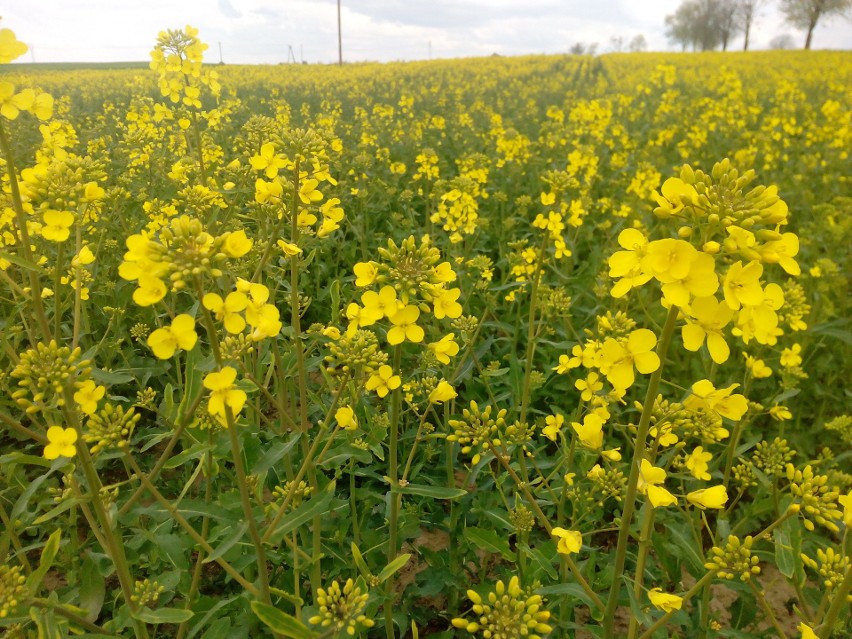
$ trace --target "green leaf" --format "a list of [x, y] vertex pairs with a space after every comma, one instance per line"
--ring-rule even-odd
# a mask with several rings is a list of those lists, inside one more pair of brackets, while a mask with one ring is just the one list
[[464, 496], [468, 494], [466, 490], [458, 488], [454, 488], [435, 486], [409, 484], [401, 488], [400, 492], [404, 494], [421, 496], [436, 499], [456, 499]]
[[283, 518], [283, 522], [274, 532], [269, 539], [271, 543], [277, 543], [287, 534], [296, 529], [303, 524], [309, 521], [315, 516], [325, 513], [333, 496], [333, 492], [327, 491], [322, 494], [301, 505]]
[[408, 560], [411, 558], [411, 554], [406, 553], [397, 557], [386, 566], [378, 575], [378, 581], [381, 583], [387, 580], [407, 564]]
[[66, 498], [58, 505], [34, 520], [32, 525], [37, 526], [47, 522], [56, 517], [60, 514], [85, 501], [79, 498], [73, 497], [75, 498]]
[[539, 595], [551, 597], [568, 595], [567, 596], [581, 601], [587, 605], [590, 609], [595, 610], [596, 606], [594, 602], [580, 585], [576, 583], [562, 583], [551, 586], [540, 588], [534, 592]]
[[172, 624], [177, 624], [185, 622], [192, 618], [194, 614], [191, 610], [172, 608], [163, 608], [154, 610], [147, 608], [143, 608], [132, 615], [137, 619], [146, 623], [155, 624], [167, 623]]
[[509, 561], [514, 560], [514, 553], [512, 553], [507, 540], [500, 536], [494, 531], [476, 527], [469, 527], [464, 530], [463, 535], [470, 543], [477, 547], [490, 553], [499, 554], [505, 559]]
[[353, 560], [360, 573], [364, 578], [369, 580], [372, 576], [372, 574], [361, 553], [356, 544], [352, 541], [351, 548], [351, 552]]
[[801, 534], [797, 519], [791, 518], [783, 522], [776, 530], [774, 534], [775, 544], [775, 559], [778, 570], [786, 577], [792, 579], [796, 571], [796, 567], [801, 553]]
[[110, 371], [109, 372], [94, 368], [91, 373], [91, 377], [97, 382], [102, 384], [113, 385], [123, 384], [132, 382], [136, 378], [128, 372], [122, 370]]
[[49, 537], [42, 551], [39, 566], [27, 579], [27, 588], [32, 592], [37, 591], [43, 579], [51, 567], [60, 547], [61, 539], [61, 532], [58, 528]]
[[80, 607], [86, 610], [85, 618], [92, 623], [97, 619], [103, 606], [105, 595], [105, 581], [99, 570], [95, 561], [87, 554], [83, 561], [80, 574], [80, 595], [79, 597]]
[[275, 608], [267, 604], [257, 601], [251, 601], [251, 608], [260, 620], [270, 628], [273, 632], [295, 639], [313, 639], [315, 636], [303, 623], [294, 617]]
[[8, 251], [0, 251], [0, 260], [5, 260], [22, 268], [37, 273], [44, 275], [46, 274], [42, 267], [28, 260], [13, 253], [9, 253]]
[[259, 475], [273, 467], [276, 464], [300, 441], [300, 435], [294, 435], [286, 442], [277, 441], [268, 448], [266, 452], [252, 467], [251, 473], [255, 475]]
[[249, 527], [249, 522], [246, 521], [241, 523], [231, 535], [224, 541], [216, 546], [213, 553], [212, 553], [204, 559], [202, 563], [209, 563], [216, 560], [222, 556], [243, 538]]

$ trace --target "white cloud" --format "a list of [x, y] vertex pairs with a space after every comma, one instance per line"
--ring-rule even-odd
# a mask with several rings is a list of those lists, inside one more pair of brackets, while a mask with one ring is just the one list
[[[337, 0], [144, 0], [7, 0], [3, 9], [3, 26], [13, 29], [18, 37], [32, 46], [32, 54], [26, 57], [38, 61], [93, 61], [146, 60], [159, 30], [190, 24], [200, 29], [201, 38], [211, 46], [210, 59], [217, 60], [220, 41], [226, 63], [277, 63], [287, 60], [290, 45], [309, 62], [334, 62], [337, 58]], [[665, 38], [663, 20], [678, 7], [680, 0], [598, 0], [594, 2], [575, 0], [341, 0], [344, 59], [351, 61], [425, 59], [432, 52], [433, 57], [565, 52], [574, 42], [599, 43], [599, 51], [606, 51], [611, 37], [620, 36], [626, 40], [643, 33], [651, 50], [671, 49]], [[752, 37], [754, 48], [764, 48], [775, 35], [788, 32], [798, 41], [804, 41], [804, 34], [784, 24], [776, 8], [769, 6], [755, 24]], [[852, 32], [847, 21], [838, 18], [817, 27], [813, 45], [818, 48], [852, 48]], [[731, 48], [739, 48], [742, 38], [736, 38]]]

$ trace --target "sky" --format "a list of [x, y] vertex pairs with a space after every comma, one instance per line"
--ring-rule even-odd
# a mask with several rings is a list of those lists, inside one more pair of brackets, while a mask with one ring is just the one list
[[[159, 30], [182, 27], [188, 24], [200, 30], [199, 38], [210, 45], [205, 60], [218, 63], [220, 54], [227, 64], [275, 64], [292, 60], [324, 63], [337, 62], [337, 0], [5, 0], [0, 7], [0, 27], [14, 30], [18, 39], [28, 44], [31, 51], [16, 62], [95, 62], [147, 60]], [[649, 50], [676, 50], [665, 38], [664, 17], [674, 12], [682, 0], [340, 0], [344, 61], [386, 61], [479, 56], [565, 53], [574, 43], [597, 43], [600, 54], [614, 49], [613, 38], [621, 38], [625, 44], [638, 34], [644, 35]], [[771, 38], [788, 32], [801, 47], [805, 33], [786, 25], [771, 0], [760, 14], [751, 34], [751, 49], [767, 48]], [[836, 17], [815, 29], [813, 48], [852, 49], [852, 22]], [[742, 48], [742, 38], [738, 36], [729, 48]]]

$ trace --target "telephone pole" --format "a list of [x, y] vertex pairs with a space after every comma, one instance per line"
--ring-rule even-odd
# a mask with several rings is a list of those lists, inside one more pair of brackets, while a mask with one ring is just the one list
[[339, 66], [343, 64], [342, 49], [342, 43], [341, 20], [341, 4], [340, 0], [337, 0], [337, 15], [338, 37]]

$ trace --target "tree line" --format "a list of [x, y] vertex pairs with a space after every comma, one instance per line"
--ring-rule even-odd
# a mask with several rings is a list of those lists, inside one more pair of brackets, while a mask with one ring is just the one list
[[[688, 48], [704, 51], [718, 48], [727, 49], [733, 37], [740, 33], [744, 35], [743, 50], [748, 50], [751, 29], [762, 6], [768, 4], [767, 0], [684, 0], [674, 14], [666, 15], [666, 34], [670, 41], [681, 45], [684, 51]], [[852, 16], [852, 0], [780, 0], [779, 8], [787, 23], [796, 28], [804, 29], [807, 33], [804, 48], [810, 50], [814, 29], [819, 22], [836, 15]]]

